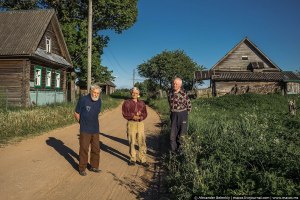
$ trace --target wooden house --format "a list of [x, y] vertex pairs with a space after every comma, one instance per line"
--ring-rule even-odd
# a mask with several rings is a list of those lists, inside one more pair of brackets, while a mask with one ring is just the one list
[[97, 84], [102, 88], [102, 93], [105, 93], [106, 95], [110, 95], [115, 92], [116, 88], [116, 86], [113, 82], [109, 81], [105, 81], [107, 82]]
[[[105, 81], [107, 82], [101, 82], [103, 83], [97, 82], [99, 83], [93, 83], [99, 86], [100, 88], [101, 86], [101, 93], [103, 94], [110, 95], [115, 92], [116, 88], [116, 86], [113, 82], [109, 81]], [[87, 91], [87, 87], [86, 85], [82, 85], [77, 87], [77, 93], [80, 97], [82, 95], [86, 95], [90, 92]]]
[[208, 71], [199, 71], [195, 72], [195, 77], [196, 81], [211, 79], [211, 91], [213, 96], [221, 96], [227, 94], [258, 93], [264, 94], [280, 92], [284, 94], [296, 94], [300, 93], [300, 78], [295, 73], [283, 71], [273, 62], [252, 42], [248, 38], [244, 38]]
[[54, 10], [28, 10], [26, 11], [10, 11], [0, 12], [0, 95], [1, 99], [13, 105], [18, 106], [42, 105], [66, 101], [67, 89], [67, 75], [73, 67], [71, 59], [57, 18]]

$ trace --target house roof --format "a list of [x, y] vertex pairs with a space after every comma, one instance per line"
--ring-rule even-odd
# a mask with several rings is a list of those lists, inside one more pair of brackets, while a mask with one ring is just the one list
[[261, 72], [226, 72], [214, 71], [211, 70], [207, 71], [196, 71], [194, 75], [195, 75], [194, 79], [198, 81], [201, 80], [210, 80], [208, 79], [223, 81], [273, 81], [298, 82], [300, 81], [300, 77], [293, 72], [289, 71], [273, 72], [265, 72], [267, 71]]
[[284, 81], [288, 82], [290, 80], [300, 80], [300, 76], [299, 78], [295, 73], [288, 71], [284, 71], [286, 72], [218, 72], [214, 74], [211, 75], [212, 80], [227, 81]]
[[[39, 43], [41, 40], [48, 26], [53, 18], [55, 23], [59, 27], [59, 23], [54, 10], [50, 9], [51, 10], [30, 10], [12, 11], [0, 12], [0, 57], [9, 56], [35, 56], [42, 57], [48, 59], [49, 56], [45, 56], [38, 48]], [[66, 53], [66, 59], [62, 58], [58, 59], [50, 60], [63, 65], [71, 66], [71, 59], [69, 54], [60, 28], [58, 28], [60, 30], [56, 34], [64, 45], [60, 46]], [[59, 55], [53, 55], [53, 57], [57, 57]], [[62, 63], [62, 59], [64, 60]]]
[[281, 69], [273, 62], [252, 42], [246, 37], [243, 39], [234, 47], [222, 58], [211, 68], [211, 70], [215, 70], [216, 67], [222, 62], [233, 52], [238, 48], [244, 43], [252, 49], [254, 50], [263, 58], [273, 67], [281, 71]]

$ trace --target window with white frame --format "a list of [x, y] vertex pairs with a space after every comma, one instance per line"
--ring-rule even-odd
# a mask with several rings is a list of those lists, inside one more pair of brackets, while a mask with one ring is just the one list
[[45, 80], [46, 84], [45, 83], [46, 87], [47, 88], [51, 88], [51, 79], [52, 73], [51, 69], [47, 69], [46, 72], [46, 76]]
[[55, 86], [57, 88], [60, 88], [61, 75], [60, 71], [56, 71], [55, 75], [56, 73], [56, 77]]
[[46, 38], [46, 51], [47, 53], [51, 53], [51, 39], [47, 37]]
[[34, 86], [37, 88], [42, 86], [42, 67], [40, 66], [36, 66], [34, 70], [34, 76], [35, 74], [34, 79]]

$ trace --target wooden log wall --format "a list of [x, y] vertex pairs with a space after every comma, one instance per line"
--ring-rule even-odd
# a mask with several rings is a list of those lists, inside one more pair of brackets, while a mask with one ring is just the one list
[[289, 94], [300, 94], [300, 83], [298, 82], [288, 82], [287, 85], [287, 89], [286, 87], [287, 91], [285, 91]]
[[10, 105], [18, 106], [25, 105], [28, 99], [28, 94], [26, 94], [26, 90], [28, 89], [29, 85], [28, 78], [25, 73], [28, 71], [28, 65], [29, 67], [28, 61], [24, 60], [0, 60], [0, 93], [1, 93], [0, 97], [3, 98], [0, 100], [7, 100]]
[[63, 57], [62, 54], [62, 53], [59, 47], [59, 43], [56, 37], [52, 23], [49, 23], [49, 24], [46, 31], [41, 40], [38, 46], [39, 46], [39, 48], [46, 50], [46, 37], [51, 39], [51, 52], [55, 54], [59, 55]]
[[[243, 43], [239, 46], [232, 52], [220, 63], [215, 67], [215, 70], [228, 71], [252, 71], [248, 69], [247, 68], [250, 62], [263, 62], [266, 69], [271, 68], [273, 67], [265, 60], [258, 55], [260, 54], [255, 53], [255, 49], [251, 49], [247, 44]], [[244, 60], [243, 61], [242, 56], [247, 56], [249, 60]]]
[[240, 94], [249, 93], [266, 94], [279, 92], [283, 89], [283, 85], [282, 85], [278, 82], [215, 82], [214, 85], [216, 93], [216, 96], [221, 96], [227, 94]]

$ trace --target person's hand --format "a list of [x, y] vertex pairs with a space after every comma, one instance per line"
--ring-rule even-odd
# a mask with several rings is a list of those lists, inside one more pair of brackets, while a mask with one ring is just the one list
[[140, 118], [140, 116], [135, 115], [133, 118], [133, 120], [139, 120]]

